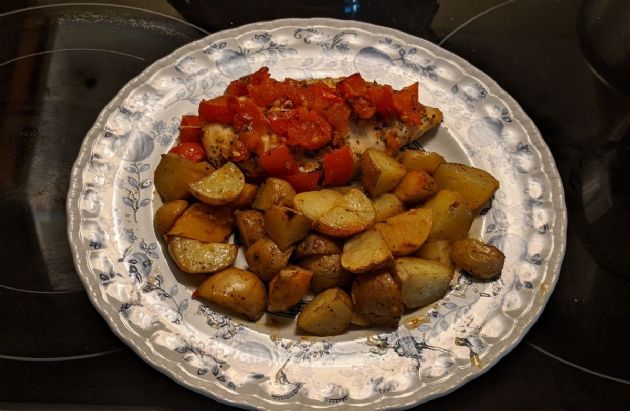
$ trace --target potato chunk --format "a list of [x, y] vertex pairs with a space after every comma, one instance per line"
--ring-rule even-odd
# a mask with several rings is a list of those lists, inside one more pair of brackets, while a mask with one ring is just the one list
[[357, 189], [350, 189], [343, 197], [337, 200], [332, 208], [321, 215], [314, 222], [313, 227], [318, 231], [324, 234], [334, 237], [346, 237], [363, 231], [373, 224], [375, 217], [375, 212], [371, 202], [364, 193]]
[[236, 199], [226, 205], [226, 207], [229, 207], [233, 209], [242, 209], [249, 208], [256, 196], [258, 187], [255, 185], [246, 183]]
[[298, 327], [312, 334], [320, 336], [329, 336], [341, 334], [349, 327], [353, 314], [353, 306], [352, 301], [348, 295], [342, 290], [338, 288], [332, 288], [326, 290], [319, 294], [305, 306], [299, 315], [297, 321]]
[[404, 257], [396, 259], [396, 274], [398, 278], [400, 286], [402, 303], [409, 308], [413, 308], [426, 306], [438, 300], [444, 296], [447, 291], [453, 272], [454, 271], [438, 262], [434, 261], [411, 257]]
[[189, 185], [189, 189], [192, 194], [201, 201], [210, 205], [223, 205], [232, 202], [238, 198], [245, 185], [244, 175], [238, 167], [232, 163], [227, 163], [206, 177]]
[[189, 203], [185, 200], [175, 200], [163, 204], [156, 212], [154, 219], [155, 226], [159, 234], [166, 234], [172, 227], [180, 216], [188, 207]]
[[446, 163], [439, 166], [434, 175], [435, 180], [439, 190], [448, 189], [458, 192], [471, 210], [475, 210], [488, 201], [492, 195], [499, 187], [499, 183], [492, 175], [485, 171], [477, 168], [461, 164], [453, 163]]
[[390, 273], [385, 271], [377, 273], [360, 275], [356, 276], [353, 283], [351, 292], [353, 305], [358, 318], [364, 323], [393, 327], [397, 326], [403, 311], [403, 305], [401, 301], [401, 293], [394, 279]]
[[268, 310], [272, 312], [284, 311], [300, 302], [309, 290], [310, 282], [313, 275], [312, 271], [296, 266], [288, 266], [283, 269], [273, 278], [269, 284], [268, 303]]
[[176, 221], [167, 234], [168, 238], [175, 237], [184, 237], [204, 242], [215, 243], [225, 242], [231, 234], [234, 223], [234, 217], [229, 209], [218, 207], [212, 207], [205, 204], [197, 202], [188, 207]]
[[303, 192], [296, 195], [294, 199], [295, 207], [308, 218], [314, 221], [326, 212], [333, 208], [337, 201], [343, 198], [344, 194], [336, 190], [330, 189], [324, 189], [316, 191]]
[[210, 276], [201, 284], [193, 294], [193, 298], [202, 298], [219, 305], [226, 307], [244, 315], [251, 320], [258, 320], [263, 314], [266, 307], [266, 296], [265, 287], [261, 280], [254, 274], [245, 270], [234, 268], [229, 268]]
[[450, 253], [451, 247], [448, 240], [437, 239], [425, 242], [414, 254], [415, 256], [420, 258], [439, 262], [452, 270], [454, 268], [450, 258]]
[[341, 267], [341, 256], [338, 254], [330, 255], [319, 255], [307, 257], [299, 261], [299, 265], [314, 272], [313, 277], [311, 280], [311, 288], [313, 292], [318, 293], [326, 289], [335, 287], [344, 288], [350, 285], [353, 279], [353, 275]]
[[428, 209], [413, 209], [389, 218], [383, 222], [375, 224], [374, 229], [380, 233], [392, 254], [395, 256], [400, 256], [410, 254], [417, 250], [425, 241], [430, 233], [432, 222], [432, 210]]
[[436, 171], [440, 164], [446, 163], [444, 157], [437, 153], [421, 150], [407, 150], [400, 153], [397, 159], [402, 162], [403, 166], [409, 171], [416, 170], [423, 171], [427, 173], [432, 174]]
[[406, 173], [405, 167], [385, 152], [374, 149], [369, 149], [364, 152], [361, 162], [361, 166], [362, 176], [361, 180], [362, 184], [372, 197], [376, 197], [395, 188]]
[[451, 259], [455, 265], [463, 269], [475, 277], [483, 279], [490, 279], [500, 275], [502, 271], [505, 259], [505, 255], [497, 248], [493, 246], [474, 239], [466, 239], [464, 240], [456, 241], [452, 246], [450, 254]]
[[265, 237], [257, 241], [248, 248], [245, 254], [245, 258], [251, 271], [252, 271], [265, 281], [269, 281], [283, 268], [287, 265], [293, 248], [290, 248], [285, 251], [281, 250], [275, 242], [269, 238]]
[[235, 244], [212, 243], [206, 243], [190, 239], [177, 237], [170, 240], [168, 245], [168, 249], [173, 259], [181, 270], [190, 273], [211, 273], [219, 271], [232, 265], [236, 257], [238, 248]]
[[310, 221], [300, 213], [288, 208], [276, 205], [273, 205], [265, 211], [264, 217], [266, 230], [270, 238], [275, 241], [282, 250], [286, 249], [291, 245], [303, 239], [308, 233], [311, 225]]
[[294, 256], [298, 259], [314, 255], [320, 255], [341, 254], [341, 247], [336, 242], [329, 238], [317, 233], [310, 233], [303, 239], [294, 251]]
[[383, 221], [388, 218], [401, 213], [405, 211], [404, 205], [399, 198], [394, 195], [390, 193], [385, 193], [380, 196], [372, 201], [375, 212], [375, 222]]
[[375, 270], [391, 266], [393, 262], [393, 257], [386, 243], [380, 233], [374, 230], [369, 230], [355, 236], [345, 243], [341, 258], [341, 266], [346, 270], [355, 273], [361, 273]]
[[429, 239], [445, 239], [452, 242], [461, 239], [466, 238], [472, 224], [473, 219], [471, 210], [467, 207], [465, 203], [457, 192], [449, 190], [441, 190], [432, 198], [424, 204], [424, 208], [433, 209], [433, 224], [429, 235]]
[[414, 170], [407, 173], [392, 193], [398, 197], [404, 204], [416, 204], [429, 198], [437, 192], [437, 187], [433, 178], [426, 172], [418, 170]]
[[215, 170], [207, 161], [195, 163], [180, 157], [173, 154], [167, 154], [162, 156], [154, 174], [154, 183], [157, 191], [165, 202], [183, 199], [190, 197], [189, 184], [199, 180], [211, 174]]
[[259, 188], [255, 198], [251, 206], [255, 209], [264, 211], [273, 205], [279, 205], [289, 207], [293, 207], [293, 201], [296, 194], [294, 189], [287, 181], [277, 178], [267, 178], [263, 184]]
[[246, 247], [250, 246], [258, 240], [267, 236], [263, 214], [257, 210], [244, 210], [242, 211], [237, 211], [235, 216], [236, 220], [236, 224], [240, 234], [240, 238]]

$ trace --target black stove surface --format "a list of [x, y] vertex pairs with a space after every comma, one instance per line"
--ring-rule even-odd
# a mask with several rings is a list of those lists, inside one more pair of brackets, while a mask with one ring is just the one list
[[558, 285], [541, 317], [519, 345], [487, 373], [448, 395], [421, 406], [428, 410], [477, 409], [565, 409], [569, 410], [630, 409], [630, 357], [626, 343], [630, 334], [630, 270], [625, 260], [630, 218], [630, 4], [624, 0], [557, 1], [499, 0], [303, 1], [199, 0], [87, 2], [40, 1], [0, 1], [0, 204], [0, 409], [226, 409], [231, 408], [182, 387], [146, 364], [110, 331], [107, 324], [91, 305], [74, 268], [66, 234], [65, 202], [70, 171], [84, 136], [101, 110], [124, 84], [157, 59], [179, 47], [213, 32], [251, 22], [287, 17], [329, 17], [359, 20], [392, 27], [432, 41], [463, 57], [492, 77], [521, 104], [540, 130], [556, 160], [565, 188], [569, 219], [567, 250]]

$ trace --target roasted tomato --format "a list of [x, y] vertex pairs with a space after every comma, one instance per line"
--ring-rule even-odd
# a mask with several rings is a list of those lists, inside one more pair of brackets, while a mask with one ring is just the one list
[[326, 186], [341, 186], [349, 182], [352, 178], [353, 162], [352, 150], [348, 146], [344, 146], [323, 155], [324, 182]]
[[267, 114], [267, 118], [269, 122], [270, 127], [276, 134], [287, 137], [288, 133], [288, 129], [290, 122], [294, 119], [298, 117], [298, 111], [294, 109], [292, 110], [270, 110]]
[[420, 124], [425, 111], [423, 106], [419, 103], [418, 96], [418, 82], [406, 87], [399, 91], [394, 91], [393, 96], [393, 104], [398, 115], [401, 120], [409, 124], [414, 125]]
[[205, 123], [203, 119], [198, 116], [184, 115], [182, 118], [179, 130], [179, 139], [180, 143], [189, 142], [194, 142], [199, 143], [201, 140], [202, 132], [202, 128]]
[[298, 171], [298, 165], [294, 157], [286, 144], [283, 144], [267, 153], [262, 153], [260, 157], [260, 164], [267, 174], [271, 176], [278, 177], [296, 174]]
[[300, 173], [286, 176], [282, 177], [294, 188], [296, 192], [300, 192], [313, 191], [317, 188], [318, 183], [321, 176], [321, 171], [317, 170], [312, 172], [306, 173]]
[[254, 73], [240, 78], [231, 82], [226, 89], [224, 94], [232, 96], [239, 97], [248, 95], [249, 91], [249, 87], [260, 84], [262, 82], [267, 79], [270, 79], [269, 69], [266, 67], [262, 67]]
[[214, 123], [231, 124], [234, 116], [233, 106], [235, 101], [235, 97], [224, 96], [220, 96], [210, 100], [203, 100], [200, 104], [198, 110], [199, 117], [208, 123]]
[[169, 152], [177, 155], [190, 161], [194, 162], [198, 162], [202, 161], [206, 159], [206, 154], [204, 149], [202, 145], [197, 143], [191, 142], [186, 142], [178, 145], [172, 148]]
[[314, 150], [323, 147], [329, 143], [332, 139], [331, 135], [332, 131], [331, 126], [318, 114], [305, 108], [298, 108], [298, 118], [290, 121], [288, 128], [288, 137], [287, 144], [299, 147], [309, 150]]
[[243, 143], [249, 151], [256, 151], [259, 147], [261, 143], [260, 139], [262, 135], [266, 134], [268, 122], [261, 108], [248, 98], [240, 98], [235, 106], [235, 113], [233, 121], [233, 125]]

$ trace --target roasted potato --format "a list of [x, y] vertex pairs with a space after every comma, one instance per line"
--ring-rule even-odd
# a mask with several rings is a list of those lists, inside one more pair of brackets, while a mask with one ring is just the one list
[[251, 271], [252, 271], [265, 281], [269, 281], [283, 268], [287, 266], [293, 248], [284, 251], [280, 249], [278, 245], [271, 239], [266, 237], [258, 240], [247, 249], [245, 253], [245, 258]]
[[392, 193], [400, 199], [404, 204], [416, 204], [429, 198], [437, 192], [437, 187], [433, 178], [426, 172], [418, 170], [412, 170], [406, 174]]
[[257, 276], [250, 272], [236, 268], [228, 268], [208, 277], [193, 293], [193, 298], [202, 298], [235, 311], [244, 315], [249, 319], [254, 321], [260, 318], [264, 313], [266, 306], [266, 293], [264, 284]]
[[312, 271], [296, 266], [287, 266], [278, 273], [269, 283], [268, 302], [268, 310], [274, 312], [285, 311], [290, 307], [300, 302], [309, 290], [310, 282], [313, 275]]
[[308, 218], [314, 221], [316, 220], [325, 213], [333, 208], [338, 201], [343, 198], [344, 194], [337, 190], [329, 189], [324, 189], [316, 191], [303, 192], [296, 195], [293, 199], [296, 209], [303, 213]]
[[232, 145], [237, 137], [235, 132], [232, 127], [217, 123], [206, 124], [203, 128], [202, 143], [207, 157], [210, 164], [217, 168], [221, 167], [228, 159], [232, 157]]
[[251, 206], [255, 209], [264, 211], [273, 205], [279, 205], [289, 207], [293, 207], [293, 201], [296, 194], [294, 189], [287, 181], [277, 178], [267, 178], [263, 184], [259, 188], [255, 198]]
[[417, 170], [432, 174], [436, 171], [440, 164], [445, 163], [444, 157], [437, 153], [421, 150], [407, 150], [399, 153], [398, 159], [408, 171]]
[[318, 293], [326, 289], [335, 287], [344, 288], [350, 285], [353, 279], [353, 275], [341, 267], [341, 256], [338, 254], [333, 254], [329, 255], [317, 255], [307, 257], [299, 261], [299, 265], [314, 272], [311, 281], [311, 288], [313, 292]]
[[448, 240], [437, 239], [435, 240], [426, 241], [414, 254], [416, 257], [439, 262], [452, 270], [454, 268], [450, 258], [450, 253], [451, 247]]
[[242, 191], [245, 185], [244, 175], [237, 166], [232, 163], [226, 163], [225, 165], [211, 173], [210, 175], [189, 185], [189, 190], [196, 198], [205, 203], [211, 205], [222, 205], [227, 204], [237, 199]]
[[234, 209], [242, 209], [249, 208], [255, 198], [257, 191], [257, 186], [249, 183], [245, 183], [244, 187], [236, 199], [225, 205], [228, 207]]
[[410, 254], [417, 250], [426, 240], [431, 230], [432, 220], [432, 210], [428, 209], [412, 209], [407, 212], [390, 217], [383, 222], [375, 224], [374, 229], [380, 233], [393, 256], [400, 256]]
[[162, 155], [161, 160], [156, 169], [154, 175], [154, 183], [157, 191], [165, 202], [183, 199], [190, 197], [189, 184], [204, 178], [212, 173], [215, 169], [206, 161], [195, 163], [173, 154]]
[[396, 273], [401, 293], [401, 300], [404, 305], [409, 308], [423, 307], [432, 303], [443, 297], [447, 291], [453, 274], [453, 270], [435, 261], [411, 257], [396, 258]]
[[298, 327], [307, 332], [320, 336], [328, 336], [341, 334], [349, 327], [353, 314], [353, 305], [349, 296], [342, 290], [338, 288], [332, 288], [326, 290], [319, 294], [305, 306], [298, 316], [297, 323]]
[[235, 244], [213, 243], [206, 243], [195, 240], [179, 237], [175, 237], [170, 240], [168, 244], [168, 249], [171, 256], [181, 270], [190, 273], [211, 273], [219, 271], [232, 265], [237, 255], [238, 248]]
[[371, 202], [361, 190], [351, 189], [346, 194], [335, 202], [333, 207], [318, 217], [313, 224], [314, 229], [324, 234], [334, 237], [346, 237], [361, 232], [368, 228], [373, 224], [375, 217], [375, 212]]
[[309, 233], [298, 245], [293, 253], [294, 257], [298, 259], [314, 255], [320, 255], [341, 254], [341, 248], [334, 240], [317, 233]]
[[264, 216], [266, 230], [270, 238], [275, 241], [282, 250], [286, 249], [291, 245], [303, 239], [308, 233], [311, 226], [310, 220], [300, 213], [292, 209], [277, 205], [273, 205], [265, 211]]
[[178, 218], [188, 207], [189, 203], [185, 200], [173, 200], [162, 205], [156, 212], [154, 219], [155, 226], [159, 234], [166, 234], [171, 229]]
[[377, 197], [395, 188], [405, 175], [406, 171], [405, 167], [385, 152], [374, 149], [368, 149], [363, 154], [361, 162], [361, 170], [362, 174], [361, 181], [364, 188], [369, 192], [372, 197]]
[[379, 232], [374, 230], [369, 230], [355, 236], [345, 243], [341, 257], [341, 266], [346, 270], [355, 273], [361, 273], [375, 270], [391, 266], [393, 263], [393, 258], [391, 253], [387, 244]]
[[355, 311], [354, 310], [351, 322], [351, 323], [358, 326], [365, 327], [370, 325], [370, 321], [369, 321]]
[[490, 279], [500, 275], [502, 271], [505, 259], [505, 255], [497, 248], [493, 246], [474, 239], [457, 240], [452, 246], [450, 256], [453, 263], [475, 277], [483, 279]]
[[433, 210], [433, 222], [428, 239], [445, 239], [451, 242], [461, 239], [466, 238], [472, 224], [473, 218], [471, 211], [457, 192], [450, 190], [441, 190], [432, 198], [425, 203], [423, 207]]
[[256, 210], [244, 210], [235, 212], [236, 225], [239, 231], [240, 237], [246, 247], [250, 247], [254, 243], [260, 239], [266, 237], [267, 233], [266, 233], [264, 217], [260, 211]]
[[440, 165], [434, 174], [434, 178], [439, 190], [448, 189], [458, 192], [466, 203], [469, 208], [474, 211], [489, 200], [494, 192], [499, 188], [499, 182], [491, 175], [486, 171], [473, 167], [461, 164], [453, 163], [446, 163]]
[[371, 201], [373, 205], [375, 212], [375, 222], [383, 221], [388, 218], [393, 216], [404, 212], [405, 210], [404, 204], [401, 202], [399, 198], [394, 195], [390, 193], [386, 193]]
[[354, 309], [358, 317], [371, 324], [396, 327], [403, 312], [403, 305], [401, 301], [401, 293], [399, 288], [391, 274], [386, 271], [369, 274], [357, 275], [354, 280], [351, 292]]
[[204, 242], [217, 243], [225, 242], [229, 237], [232, 231], [234, 223], [234, 218], [230, 210], [222, 207], [212, 207], [202, 203], [196, 202], [186, 209], [180, 217], [176, 221], [167, 234], [167, 238], [178, 237], [183, 237]]

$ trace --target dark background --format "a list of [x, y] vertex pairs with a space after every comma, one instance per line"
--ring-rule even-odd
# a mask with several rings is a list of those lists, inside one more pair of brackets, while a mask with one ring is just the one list
[[285, 17], [330, 17], [361, 20], [395, 28], [439, 44], [466, 59], [492, 77], [519, 102], [538, 127], [555, 157], [565, 188], [569, 219], [567, 250], [559, 282], [543, 314], [520, 345], [484, 375], [447, 396], [421, 406], [427, 410], [478, 409], [522, 409], [613, 410], [630, 409], [630, 302], [630, 271], [627, 264], [630, 213], [630, 2], [624, 0], [554, 1], [441, 0], [411, 1], [342, 0], [334, 1], [221, 1], [170, 0], [77, 4], [43, 1], [0, 1], [0, 271], [0, 409], [224, 409], [230, 408], [182, 387], [144, 363], [114, 335], [90, 303], [74, 269], [66, 235], [65, 200], [69, 182], [69, 174], [83, 138], [100, 111], [126, 82], [141, 72], [146, 66], [177, 48], [209, 33], [250, 22]]

